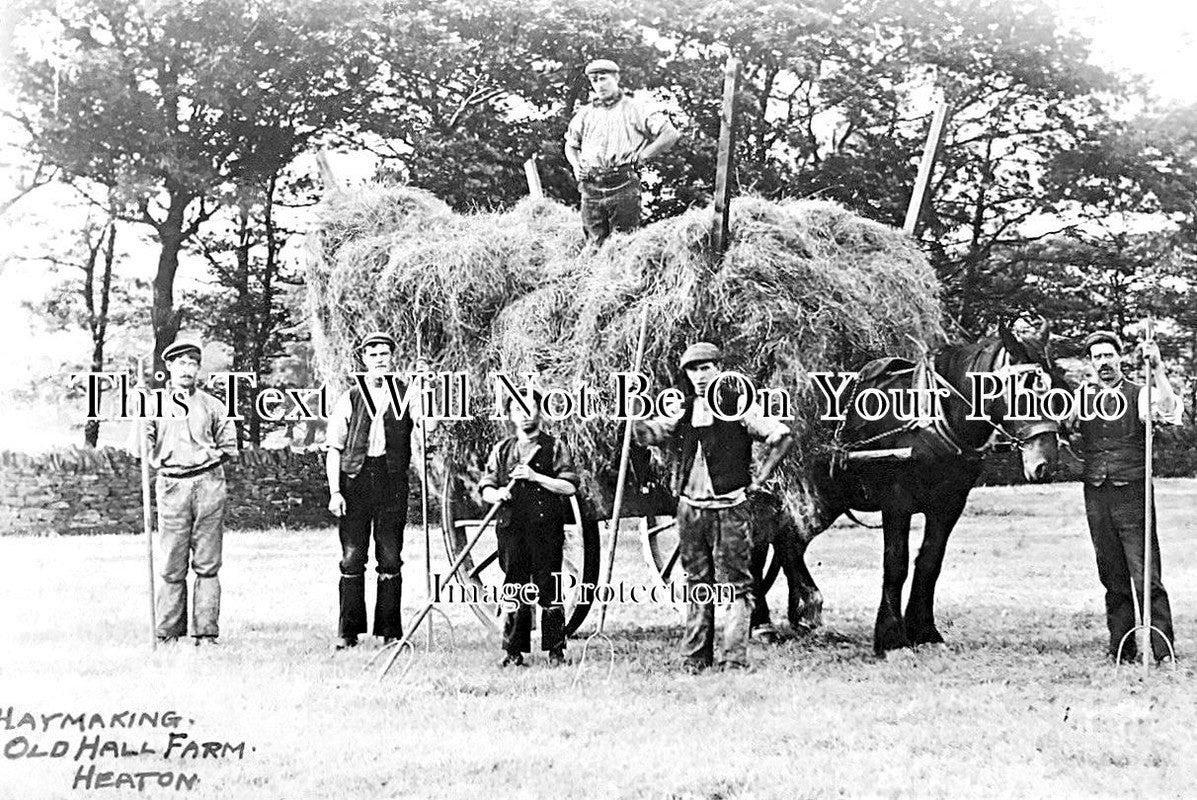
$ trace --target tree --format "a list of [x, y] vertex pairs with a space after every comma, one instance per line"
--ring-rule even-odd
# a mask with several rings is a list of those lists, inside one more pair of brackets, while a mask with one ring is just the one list
[[993, 248], [1021, 240], [1023, 222], [1056, 208], [1059, 188], [1043, 179], [1053, 157], [1085, 143], [1109, 118], [1104, 95], [1116, 98], [1122, 87], [1088, 63], [1087, 42], [1065, 31], [1046, 3], [938, 0], [791, 0], [748, 7], [732, 1], [656, 0], [596, 7], [577, 0], [467, 3], [456, 0], [399, 0], [395, 9], [389, 86], [402, 110], [388, 130], [397, 143], [389, 154], [412, 182], [431, 189], [458, 208], [508, 202], [525, 194], [519, 164], [532, 153], [540, 154], [547, 193], [572, 203], [577, 197], [560, 152], [565, 125], [587, 93], [580, 69], [593, 56], [610, 56], [621, 62], [623, 84], [653, 93], [673, 109], [684, 135], [683, 143], [654, 164], [648, 195], [650, 217], [673, 215], [709, 197], [714, 177], [723, 63], [732, 54], [743, 63], [738, 108], [737, 189], [771, 197], [818, 196], [833, 198], [872, 218], [900, 225], [909, 197], [934, 90], [943, 93], [953, 109], [924, 238], [948, 289], [947, 298], [967, 328], [978, 327], [986, 298], [981, 277]]
[[1164, 355], [1187, 383], [1188, 409], [1197, 403], [1197, 223], [1197, 138], [1193, 133], [1197, 107], [1185, 107], [1123, 121], [1108, 120], [1095, 136], [1073, 149], [1057, 153], [1050, 163], [1044, 180], [1054, 186], [1058, 209], [1071, 221], [1067, 232], [995, 250], [981, 275], [988, 301], [984, 313], [990, 317], [1037, 311], [1057, 322], [1055, 330], [1078, 342], [1087, 332], [1100, 327], [1138, 333], [1138, 323], [1149, 314], [1159, 321], [1156, 334]]
[[[193, 300], [193, 305], [204, 305], [203, 327], [207, 338], [222, 341], [232, 348], [232, 370], [253, 373], [261, 383], [268, 379], [274, 359], [284, 355], [288, 338], [283, 331], [294, 322], [291, 312], [284, 300], [285, 293], [299, 282], [298, 269], [283, 258], [282, 250], [287, 238], [297, 232], [279, 224], [277, 212], [279, 205], [313, 204], [311, 181], [272, 174], [261, 186], [245, 187], [239, 203], [232, 211], [232, 224], [228, 230], [199, 236], [198, 246], [211, 266], [211, 273], [219, 291]], [[241, 412], [247, 421], [237, 424], [242, 440], [255, 447], [261, 444], [264, 432], [261, 418], [253, 411], [258, 393], [258, 387], [245, 387]]]
[[[143, 282], [118, 279], [114, 273], [117, 256], [117, 240], [118, 222], [113, 212], [91, 216], [79, 231], [77, 240], [63, 253], [40, 253], [36, 258], [47, 262], [56, 270], [67, 269], [74, 273], [55, 286], [41, 302], [29, 305], [32, 310], [48, 322], [52, 329], [81, 328], [87, 332], [91, 345], [86, 367], [89, 372], [104, 372], [109, 365], [108, 347], [113, 329], [129, 327], [144, 316], [145, 306], [140, 300], [148, 295], [148, 286]], [[84, 446], [95, 447], [99, 440], [100, 420], [88, 420], [84, 426]], [[95, 403], [100, 403], [104, 393], [104, 385], [99, 385]]]
[[577, 104], [586, 100], [589, 89], [583, 71], [586, 61], [614, 50], [627, 54], [632, 76], [658, 52], [646, 39], [633, 6], [624, 2], [600, 5], [569, 0], [565, 2], [504, 0], [394, 0], [386, 5], [390, 28], [384, 42], [390, 108], [368, 124], [385, 142], [378, 152], [388, 161], [385, 169], [432, 191], [457, 209], [508, 204], [527, 194], [522, 165], [532, 154], [541, 156], [545, 189], [553, 196], [578, 199], [562, 150], [565, 125]]
[[154, 365], [161, 370], [161, 350], [175, 338], [180, 322], [174, 303], [174, 285], [181, 250], [229, 198], [236, 186], [276, 172], [330, 131], [349, 129], [378, 98], [373, 88], [378, 64], [370, 54], [376, 31], [359, 3], [348, 0], [202, 0], [184, 3], [162, 3], [134, 0], [25, 0], [16, 42], [34, 42], [13, 48], [10, 66], [18, 102], [9, 113], [30, 135], [34, 152], [70, 180], [91, 180], [115, 193], [122, 218], [152, 227], [159, 250], [153, 285]]

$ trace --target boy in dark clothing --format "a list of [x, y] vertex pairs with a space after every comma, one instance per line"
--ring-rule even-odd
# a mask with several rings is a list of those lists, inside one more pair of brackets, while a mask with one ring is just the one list
[[532, 607], [513, 594], [527, 584], [535, 584], [541, 615], [542, 650], [548, 651], [550, 665], [564, 664], [565, 632], [564, 610], [557, 600], [554, 573], [561, 572], [566, 518], [565, 498], [575, 493], [579, 482], [567, 444], [540, 430], [542, 396], [534, 392], [528, 402], [530, 414], [509, 396], [505, 407], [517, 433], [500, 441], [491, 451], [479, 485], [483, 502], [505, 504], [496, 517], [499, 563], [505, 574], [504, 594], [519, 605], [506, 616], [503, 632], [503, 647], [506, 654], [501, 666], [524, 666], [523, 653], [530, 652]]

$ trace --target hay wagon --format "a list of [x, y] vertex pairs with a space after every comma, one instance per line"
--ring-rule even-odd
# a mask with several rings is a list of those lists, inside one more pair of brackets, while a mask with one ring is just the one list
[[[913, 354], [915, 341], [943, 340], [936, 275], [909, 236], [828, 202], [740, 197], [730, 203], [730, 242], [721, 260], [712, 262], [708, 240], [712, 209], [695, 209], [611, 239], [598, 250], [584, 245], [577, 212], [548, 200], [526, 200], [505, 211], [458, 215], [428, 193], [402, 186], [373, 186], [354, 195], [329, 199], [310, 245], [306, 282], [317, 370], [333, 380], [355, 371], [355, 344], [366, 330], [390, 330], [399, 342], [398, 364], [428, 358], [434, 371], [465, 372], [473, 384], [485, 385], [491, 371], [535, 372], [541, 386], [568, 387], [632, 369], [642, 318], [652, 319], [641, 370], [656, 389], [676, 383], [675, 359], [689, 342], [704, 338], [721, 343], [727, 361], [762, 386], [791, 388], [796, 396], [792, 424], [798, 444], [778, 474], [778, 494], [786, 513], [796, 520], [811, 511], [800, 486], [799, 466], [816, 445], [821, 426], [809, 371], [852, 369], [882, 355]], [[572, 522], [567, 532], [566, 567], [583, 584], [599, 580], [603, 521], [611, 517], [622, 424], [603, 417], [554, 423], [551, 431], [568, 442], [582, 479], [581, 496], [570, 503]], [[500, 432], [494, 423], [476, 416], [436, 430], [435, 495], [440, 501], [444, 544], [451, 559], [460, 555], [484, 510], [476, 491], [477, 469]], [[667, 473], [643, 451], [635, 455], [620, 517], [639, 530], [649, 581], [674, 582], [681, 575], [672, 520], [676, 502], [659, 477]], [[478, 590], [501, 583], [492, 533], [465, 560], [461, 583]], [[568, 608], [568, 630], [577, 631], [591, 605], [579, 599]], [[486, 625], [496, 625], [495, 605], [483, 602], [474, 608]], [[764, 572], [768, 581], [777, 575], [777, 558]]]

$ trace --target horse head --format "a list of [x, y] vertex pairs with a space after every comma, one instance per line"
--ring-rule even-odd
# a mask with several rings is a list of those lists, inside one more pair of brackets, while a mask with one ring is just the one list
[[[1050, 324], [1045, 319], [1034, 336], [1017, 336], [1003, 324], [999, 327], [999, 338], [1010, 361], [996, 371], [1004, 381], [1011, 381], [1017, 389], [1041, 399], [1051, 389], [1068, 389], [1061, 370], [1055, 365], [1050, 349]], [[1056, 467], [1059, 457], [1059, 422], [1045, 415], [1042, 403], [1035, 402], [1035, 412], [1008, 419], [1010, 409], [1003, 409], [1001, 418], [994, 420], [1001, 432], [1008, 436], [1020, 450], [1025, 479], [1029, 481], [1040, 482], [1048, 479]]]

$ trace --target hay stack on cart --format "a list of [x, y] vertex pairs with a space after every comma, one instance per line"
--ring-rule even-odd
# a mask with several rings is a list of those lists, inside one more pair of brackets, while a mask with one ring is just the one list
[[[696, 209], [611, 239], [599, 250], [584, 246], [577, 212], [549, 200], [526, 200], [507, 211], [457, 215], [432, 195], [409, 187], [380, 185], [327, 200], [311, 242], [307, 271], [308, 300], [318, 367], [327, 379], [341, 379], [358, 368], [352, 350], [364, 331], [389, 330], [399, 343], [398, 364], [406, 368], [425, 355], [438, 371], [467, 371], [473, 388], [488, 390], [490, 371], [535, 371], [545, 387], [570, 387], [585, 383], [608, 392], [610, 373], [631, 370], [642, 307], [650, 309], [644, 368], [658, 389], [676, 383], [676, 358], [688, 342], [703, 338], [721, 344], [728, 365], [751, 377], [759, 387], [787, 388], [795, 402], [796, 451], [779, 479], [788, 512], [803, 515], [803, 501], [792, 493], [799, 461], [814, 457], [833, 429], [821, 421], [808, 373], [817, 370], [852, 370], [881, 355], [916, 355], [919, 341], [934, 345], [943, 340], [938, 285], [933, 270], [909, 236], [825, 201], [737, 198], [731, 202], [729, 247], [716, 263], [709, 256], [710, 209]], [[474, 488], [483, 457], [497, 436], [488, 403], [476, 403], [473, 421], [440, 424], [433, 437], [449, 523], [477, 514]], [[581, 516], [592, 522], [610, 515], [621, 434], [620, 423], [604, 418], [555, 422], [552, 429], [570, 442], [583, 479]], [[639, 454], [624, 516], [673, 513], [662, 470], [646, 477], [647, 454]]]

